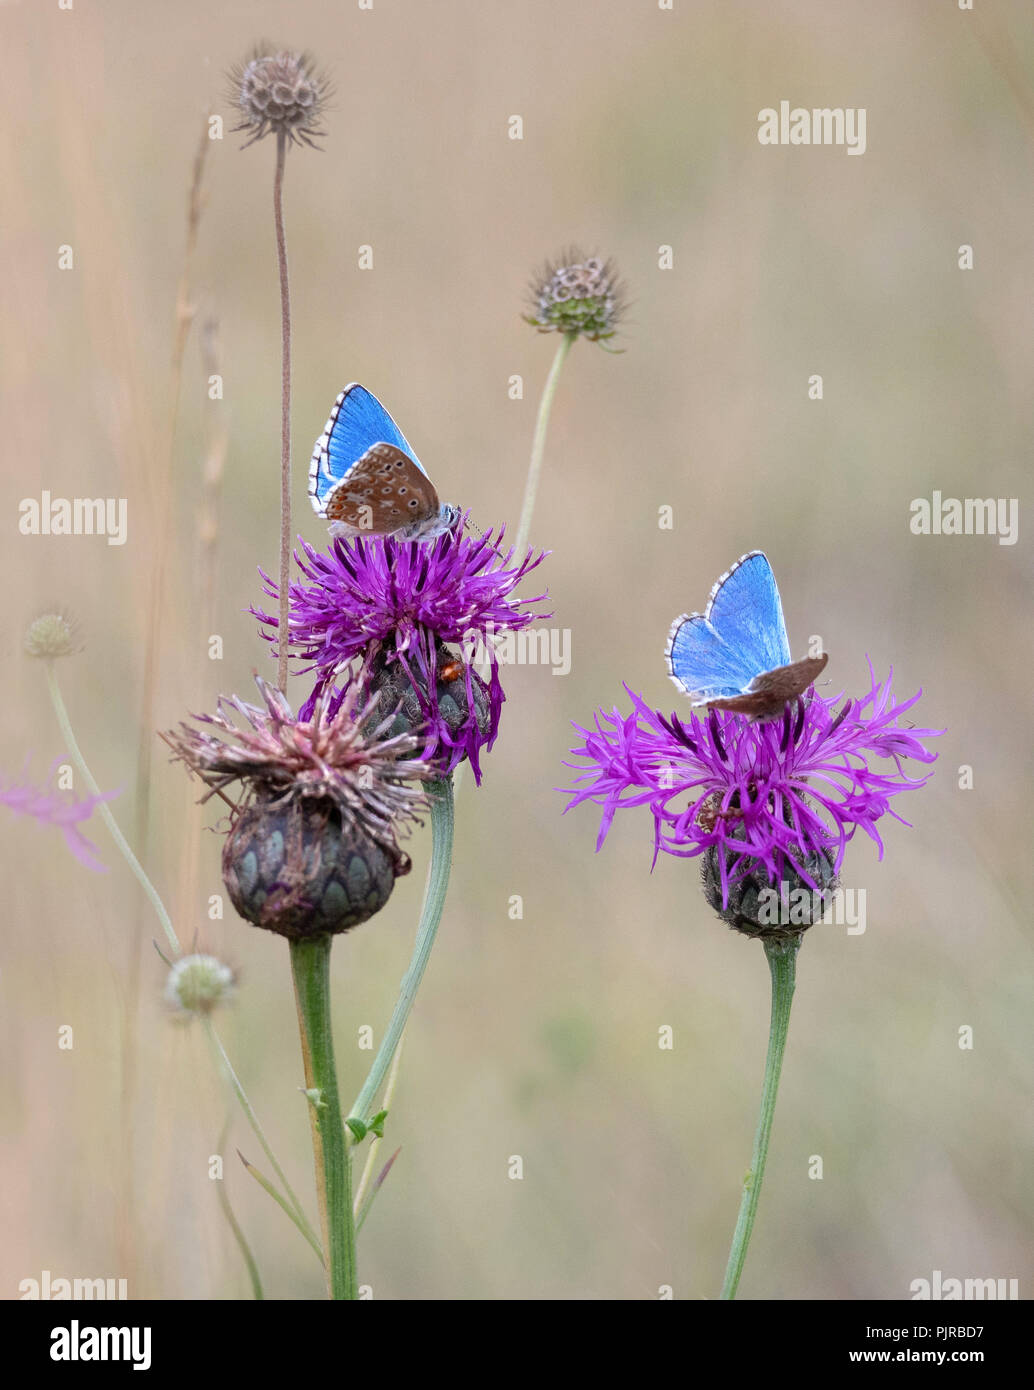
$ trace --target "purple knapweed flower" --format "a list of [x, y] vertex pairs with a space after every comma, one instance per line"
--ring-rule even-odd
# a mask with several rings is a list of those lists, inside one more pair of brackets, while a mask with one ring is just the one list
[[[578, 771], [568, 808], [589, 800], [603, 807], [597, 850], [601, 847], [619, 808], [648, 805], [654, 817], [654, 862], [660, 850], [681, 857], [705, 856], [705, 879], [713, 879], [715, 906], [726, 910], [737, 884], [764, 879], [773, 886], [790, 880], [823, 894], [830, 889], [840, 868], [847, 843], [860, 827], [884, 853], [877, 822], [886, 814], [908, 825], [889, 805], [892, 797], [925, 784], [930, 774], [910, 777], [903, 764], [907, 759], [928, 765], [937, 758], [920, 741], [941, 731], [903, 726], [901, 721], [923, 692], [895, 704], [891, 691], [892, 674], [880, 684], [870, 669], [871, 689], [862, 699], [824, 698], [813, 688], [787, 706], [781, 721], [752, 722], [739, 713], [711, 710], [702, 716], [665, 718], [626, 686], [633, 707], [632, 714], [598, 711], [593, 729], [577, 727], [585, 742], [571, 752], [586, 764], [567, 764]], [[873, 770], [873, 759], [885, 760], [885, 770]]]
[[80, 864], [96, 872], [106, 872], [106, 868], [96, 856], [96, 846], [82, 833], [81, 825], [89, 819], [97, 805], [116, 796], [116, 791], [102, 794], [77, 797], [72, 792], [58, 790], [54, 786], [40, 787], [25, 780], [12, 781], [0, 782], [0, 802], [17, 814], [28, 816], [43, 824], [54, 826], [62, 832], [67, 847]]
[[[302, 553], [294, 555], [305, 580], [291, 584], [288, 643], [302, 671], [316, 671], [315, 687], [300, 715], [303, 719], [324, 696], [332, 713], [352, 684], [379, 695], [381, 711], [397, 710], [397, 728], [415, 731], [424, 739], [421, 757], [445, 777], [466, 757], [480, 783], [480, 750], [494, 744], [504, 699], [494, 641], [546, 615], [530, 610], [547, 596], [514, 598], [515, 587], [545, 558], [530, 551], [522, 561], [500, 550], [504, 529], [475, 537], [464, 534], [462, 521], [432, 541], [405, 541], [392, 536], [337, 537], [324, 553], [301, 541]], [[277, 639], [278, 618], [253, 609], [274, 644]], [[487, 684], [473, 669], [472, 652], [484, 653], [490, 667]], [[267, 595], [278, 597], [278, 585], [263, 574]]]

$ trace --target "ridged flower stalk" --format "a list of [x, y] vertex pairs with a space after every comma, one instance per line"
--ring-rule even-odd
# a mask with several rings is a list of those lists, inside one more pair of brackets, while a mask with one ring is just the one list
[[330, 960], [333, 937], [325, 934], [314, 938], [291, 940], [290, 949], [316, 1170], [316, 1183], [328, 1292], [332, 1300], [355, 1300], [358, 1296], [354, 1221], [351, 1191], [351, 1156], [342, 1118], [333, 1050], [330, 996]]

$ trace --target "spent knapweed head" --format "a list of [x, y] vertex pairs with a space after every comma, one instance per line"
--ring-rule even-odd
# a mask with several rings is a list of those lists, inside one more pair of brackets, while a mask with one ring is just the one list
[[[423, 758], [443, 778], [466, 758], [480, 782], [480, 751], [494, 743], [504, 700], [494, 639], [527, 626], [538, 616], [529, 606], [544, 600], [544, 593], [528, 599], [513, 597], [516, 586], [545, 558], [530, 551], [518, 561], [512, 549], [502, 554], [503, 531], [472, 537], [464, 533], [462, 522], [432, 541], [404, 541], [390, 535], [335, 539], [324, 553], [301, 541], [302, 553], [295, 556], [304, 580], [291, 585], [287, 643], [304, 670], [317, 674], [313, 693], [301, 712], [306, 717], [319, 700], [327, 700], [332, 713], [349, 692], [360, 688], [363, 699], [379, 693], [378, 714], [393, 717], [392, 731], [419, 734]], [[485, 651], [490, 678], [483, 682], [458, 647], [470, 655], [471, 645]], [[274, 616], [254, 610], [271, 642], [278, 643], [279, 623]], [[279, 587], [264, 575], [267, 594], [278, 598]]]
[[592, 342], [605, 342], [615, 335], [627, 305], [625, 292], [613, 262], [596, 256], [586, 256], [573, 247], [556, 260], [547, 263], [529, 286], [530, 312], [525, 319], [542, 333], [556, 332], [573, 338], [583, 337]]
[[[411, 756], [419, 744], [411, 735], [393, 735], [377, 717], [375, 700], [360, 704], [357, 691], [349, 692], [332, 715], [319, 700], [305, 716], [294, 716], [285, 698], [258, 678], [264, 709], [235, 698], [221, 699], [216, 714], [195, 716], [200, 728], [183, 724], [163, 736], [178, 758], [208, 786], [206, 797], [221, 794], [232, 809], [222, 860], [224, 881], [237, 912], [255, 925], [297, 939], [345, 931], [370, 917], [387, 903], [397, 877], [409, 872], [410, 862], [397, 843], [425, 802], [418, 784], [430, 775], [425, 764]], [[225, 796], [231, 784], [237, 788], [236, 801]]]
[[234, 992], [235, 978], [233, 970], [213, 955], [197, 953], [182, 957], [174, 962], [169, 969], [165, 984], [164, 995], [167, 1004], [179, 1015], [185, 1017], [208, 1014], [218, 1005], [228, 1000]]
[[234, 66], [227, 75], [228, 98], [240, 113], [241, 121], [233, 130], [249, 132], [244, 148], [270, 134], [282, 135], [288, 143], [297, 143], [319, 148], [314, 141], [324, 135], [319, 123], [331, 92], [330, 80], [316, 65], [312, 56], [306, 53], [274, 48], [268, 44], [258, 44], [244, 61]]

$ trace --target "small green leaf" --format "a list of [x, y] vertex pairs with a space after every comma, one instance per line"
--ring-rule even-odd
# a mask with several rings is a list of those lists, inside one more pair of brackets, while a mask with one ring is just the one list
[[379, 1139], [383, 1139], [384, 1135], [384, 1122], [388, 1114], [388, 1110], [382, 1110], [372, 1117], [369, 1123], [368, 1129]]
[[317, 1110], [326, 1108], [326, 1104], [322, 1097], [322, 1089], [313, 1087], [315, 1088], [304, 1089], [303, 1092], [310, 1104]]
[[353, 1117], [349, 1117], [344, 1121], [353, 1135], [356, 1143], [361, 1142], [365, 1137], [368, 1131], [367, 1126], [359, 1119]]

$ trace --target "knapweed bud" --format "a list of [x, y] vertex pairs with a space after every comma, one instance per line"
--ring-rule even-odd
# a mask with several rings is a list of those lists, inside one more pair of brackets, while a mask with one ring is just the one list
[[[701, 876], [704, 895], [711, 907], [733, 929], [751, 937], [770, 939], [798, 936], [822, 917], [825, 903], [837, 886], [834, 854], [827, 849], [809, 854], [805, 867], [815, 887], [805, 881], [795, 869], [787, 864], [780, 882], [773, 885], [764, 862], [756, 861], [744, 872], [738, 856], [731, 850], [712, 845], [703, 853]], [[727, 884], [724, 899], [719, 854], [725, 854]]]
[[164, 991], [166, 1002], [178, 1012], [192, 1015], [209, 1013], [218, 1004], [227, 1000], [234, 991], [234, 971], [215, 957], [207, 954], [192, 954], [176, 960], [169, 970]]
[[245, 147], [271, 133], [284, 136], [290, 142], [303, 143], [315, 149], [314, 139], [325, 134], [318, 126], [331, 88], [327, 77], [316, 69], [313, 58], [309, 54], [287, 51], [270, 52], [268, 45], [260, 45], [244, 63], [238, 65], [228, 74], [230, 99], [241, 113], [242, 121], [233, 130], [251, 132]]
[[24, 637], [24, 649], [29, 656], [43, 660], [52, 660], [74, 654], [81, 649], [77, 624], [65, 611], [55, 610], [40, 615], [29, 624]]
[[474, 722], [479, 742], [489, 737], [492, 726], [491, 690], [477, 673], [441, 641], [436, 645], [435, 700], [428, 700], [430, 677], [422, 671], [413, 673], [396, 657], [390, 661], [383, 652], [375, 659], [369, 683], [369, 693], [378, 695], [376, 718], [393, 717], [387, 731], [394, 735], [429, 732], [438, 734], [438, 742], [448, 745]]
[[532, 313], [525, 319], [541, 332], [557, 332], [567, 335], [584, 337], [593, 342], [606, 340], [614, 336], [625, 307], [625, 294], [612, 262], [596, 257], [585, 257], [573, 249], [557, 261], [548, 263], [530, 287]]
[[396, 877], [409, 872], [410, 860], [398, 850], [376, 842], [359, 823], [346, 817], [332, 800], [290, 797], [254, 801], [237, 817], [224, 845], [222, 860], [224, 882], [237, 912], [255, 925], [293, 939], [341, 933], [367, 920], [388, 902]]

